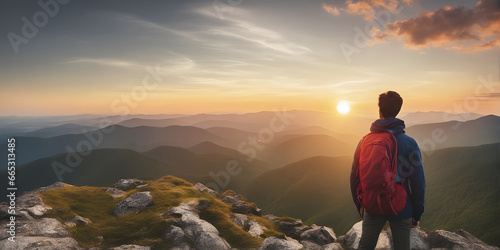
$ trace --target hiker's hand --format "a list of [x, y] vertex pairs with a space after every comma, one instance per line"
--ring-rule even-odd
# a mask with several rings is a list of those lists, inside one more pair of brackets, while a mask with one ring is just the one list
[[412, 221], [411, 228], [418, 228], [419, 226], [419, 221], [418, 221], [413, 218], [412, 217]]

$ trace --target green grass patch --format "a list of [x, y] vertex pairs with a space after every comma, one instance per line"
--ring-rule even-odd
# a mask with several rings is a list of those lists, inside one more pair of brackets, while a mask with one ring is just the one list
[[215, 199], [210, 199], [208, 207], [200, 212], [200, 218], [207, 221], [216, 227], [223, 238], [227, 240], [230, 245], [235, 248], [243, 249], [252, 248], [258, 248], [262, 244], [263, 240], [255, 238], [245, 231], [240, 227], [233, 222], [230, 217], [231, 211], [231, 206], [219, 200]]
[[[45, 204], [53, 208], [46, 215], [55, 218], [64, 223], [78, 215], [89, 219], [93, 222], [86, 225], [69, 228], [70, 235], [77, 240], [81, 246], [86, 248], [95, 247], [112, 247], [127, 244], [147, 245], [157, 249], [165, 249], [166, 245], [161, 237], [167, 225], [160, 215], [172, 207], [193, 199], [208, 198], [208, 194], [192, 189], [191, 183], [172, 176], [166, 176], [154, 181], [147, 182], [147, 186], [129, 191], [124, 197], [115, 199], [105, 192], [106, 188], [69, 186], [61, 189], [50, 190], [39, 194]], [[126, 214], [118, 217], [113, 214], [113, 210], [117, 203], [134, 193], [149, 190], [153, 198], [153, 205], [146, 208], [137, 214]]]

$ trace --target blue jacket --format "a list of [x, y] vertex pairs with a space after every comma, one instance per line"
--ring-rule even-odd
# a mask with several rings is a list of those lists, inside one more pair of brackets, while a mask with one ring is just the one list
[[[370, 132], [379, 132], [388, 131], [394, 134], [397, 141], [398, 167], [398, 173], [396, 177], [396, 182], [404, 180], [403, 184], [408, 195], [406, 206], [397, 216], [399, 218], [413, 218], [418, 221], [424, 211], [424, 200], [426, 184], [424, 174], [420, 149], [414, 139], [405, 134], [405, 126], [404, 121], [396, 118], [390, 118], [386, 119], [379, 119], [372, 123]], [[354, 202], [360, 212], [360, 205], [357, 198], [357, 190], [359, 183], [359, 179], [357, 175], [359, 158], [359, 144], [354, 157], [350, 178], [351, 190]]]

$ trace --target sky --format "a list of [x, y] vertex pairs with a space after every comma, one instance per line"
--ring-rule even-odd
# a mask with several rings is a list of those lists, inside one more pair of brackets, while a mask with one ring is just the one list
[[3, 0], [0, 4], [0, 32], [4, 35], [0, 41], [0, 115], [124, 114], [129, 113], [155, 114], [170, 113], [241, 113], [284, 108], [333, 112], [338, 102], [344, 100], [351, 104], [351, 113], [361, 115], [376, 112], [377, 98], [380, 93], [390, 90], [398, 91], [404, 99], [403, 112], [429, 111], [462, 112], [500, 115], [500, 0], [363, 0], [214, 0], [150, 1], [110, 0], [106, 1], [50, 0], [31, 1], [21, 0]]

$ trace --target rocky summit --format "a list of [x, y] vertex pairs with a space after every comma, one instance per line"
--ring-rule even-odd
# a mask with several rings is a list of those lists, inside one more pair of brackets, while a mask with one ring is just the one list
[[[195, 185], [171, 176], [167, 176], [155, 181], [145, 181], [133, 179], [123, 179], [111, 187], [78, 187], [60, 183], [29, 192], [17, 198], [15, 237], [6, 230], [0, 231], [0, 249], [134, 249], [138, 250], [155, 249], [258, 249], [266, 250], [297, 249], [325, 250], [346, 249], [357, 249], [362, 230], [362, 222], [356, 223], [347, 234], [338, 237], [331, 228], [319, 225], [306, 225], [299, 219], [269, 215], [262, 215], [262, 211], [254, 204], [241, 195], [229, 190], [220, 194], [199, 183]], [[500, 249], [486, 244], [464, 230], [458, 230], [454, 232], [439, 230], [428, 232], [418, 228], [411, 230], [411, 249]], [[393, 249], [391, 230], [385, 227], [379, 237], [377, 249]], [[0, 222], [5, 225], [10, 222], [9, 205], [5, 203], [0, 203]]]

